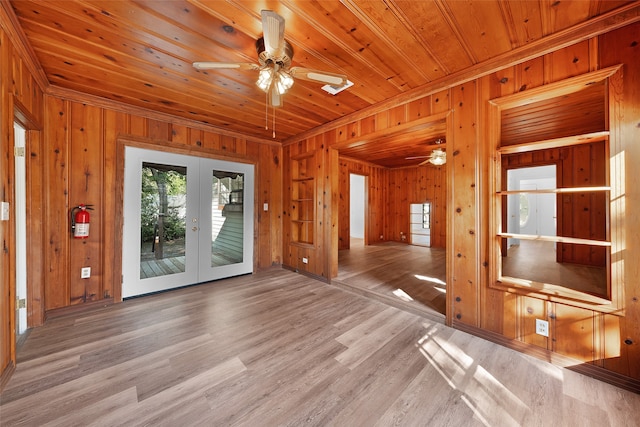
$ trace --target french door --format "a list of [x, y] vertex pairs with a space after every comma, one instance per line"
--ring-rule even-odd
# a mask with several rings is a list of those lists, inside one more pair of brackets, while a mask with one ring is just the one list
[[252, 272], [253, 268], [253, 208], [254, 169], [253, 165], [130, 147], [125, 147], [123, 251], [123, 277], [122, 298], [146, 294]]

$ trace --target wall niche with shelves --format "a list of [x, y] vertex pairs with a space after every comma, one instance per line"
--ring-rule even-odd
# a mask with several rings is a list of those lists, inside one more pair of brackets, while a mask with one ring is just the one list
[[291, 163], [291, 210], [291, 243], [305, 247], [314, 247], [316, 240], [316, 204], [317, 194], [315, 173], [317, 169], [316, 151], [306, 153], [302, 154], [293, 157]]

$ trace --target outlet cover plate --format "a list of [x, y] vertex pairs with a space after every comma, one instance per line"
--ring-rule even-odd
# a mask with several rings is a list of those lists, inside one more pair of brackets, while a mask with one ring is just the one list
[[81, 269], [81, 278], [83, 279], [90, 278], [91, 274], [91, 267], [84, 267], [82, 268]]
[[536, 334], [541, 335], [547, 337], [549, 336], [549, 325], [548, 321], [543, 320], [539, 319], [536, 319]]

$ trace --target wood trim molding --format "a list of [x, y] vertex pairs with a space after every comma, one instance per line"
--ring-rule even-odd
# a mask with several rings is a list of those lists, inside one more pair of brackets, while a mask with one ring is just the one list
[[382, 102], [371, 106], [294, 136], [284, 141], [283, 145], [292, 144], [339, 127], [368, 117], [378, 112], [392, 108], [487, 75], [497, 71], [535, 58], [598, 36], [636, 22], [640, 21], [640, 2], [633, 2], [583, 23], [530, 43], [461, 71], [433, 81], [425, 85], [413, 89]]
[[0, 25], [6, 32], [14, 47], [17, 51], [31, 73], [34, 79], [43, 92], [44, 92], [49, 85], [48, 79], [35, 54], [25, 34], [20, 25], [13, 9], [8, 1], [2, 1], [0, 9]]
[[32, 130], [37, 130], [39, 131], [43, 129], [42, 123], [40, 123], [37, 119], [29, 110], [18, 98], [14, 96], [13, 98], [14, 110], [14, 119], [18, 121], [25, 129]]
[[437, 114], [408, 122], [389, 128], [379, 130], [366, 134], [358, 136], [342, 141], [338, 141], [332, 144], [331, 147], [340, 150], [340, 149], [351, 148], [382, 139], [402, 134], [416, 132], [431, 127], [433, 124], [445, 121], [451, 112], [450, 110], [443, 113]]
[[[590, 72], [534, 88], [490, 100], [489, 103], [496, 106], [501, 110], [517, 107], [570, 94], [577, 92], [587, 87], [600, 82], [610, 77], [620, 71], [623, 65], [619, 64], [614, 66]], [[604, 132], [597, 132], [588, 136], [594, 138], [603, 138], [608, 133]]]

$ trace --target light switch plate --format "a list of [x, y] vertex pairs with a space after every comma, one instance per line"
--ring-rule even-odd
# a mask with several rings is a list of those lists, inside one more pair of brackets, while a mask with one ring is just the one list
[[10, 217], [10, 207], [9, 202], [4, 202], [4, 200], [1, 204], [0, 220], [4, 221], [8, 221]]

